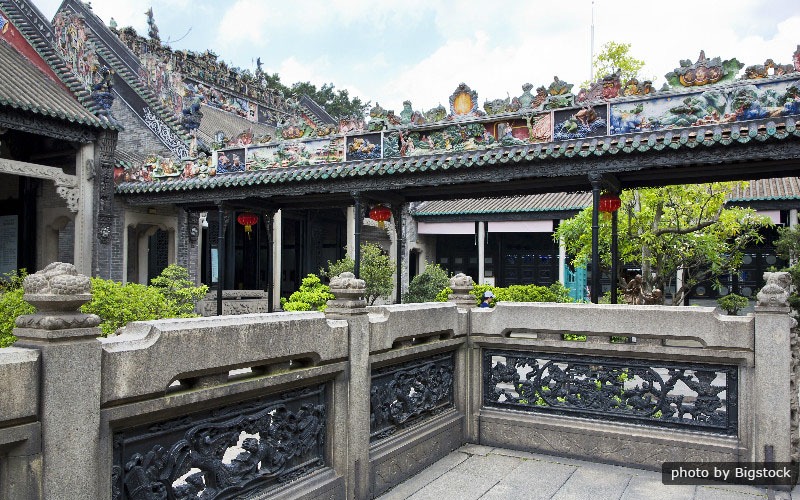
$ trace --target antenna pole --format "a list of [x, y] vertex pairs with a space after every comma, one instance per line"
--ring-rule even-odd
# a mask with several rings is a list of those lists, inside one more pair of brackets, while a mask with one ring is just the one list
[[594, 82], [593, 64], [594, 60], [594, 0], [592, 0], [591, 7], [591, 21], [590, 44], [590, 78], [589, 80], [590, 84]]

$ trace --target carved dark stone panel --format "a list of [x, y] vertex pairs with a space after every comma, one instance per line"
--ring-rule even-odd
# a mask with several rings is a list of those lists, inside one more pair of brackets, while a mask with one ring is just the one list
[[371, 442], [390, 436], [399, 430], [420, 422], [454, 406], [453, 392], [454, 354], [452, 352], [381, 368], [373, 371], [370, 395], [371, 400], [370, 431]]
[[737, 435], [738, 371], [736, 366], [706, 365], [544, 353], [498, 351], [486, 350], [483, 355], [484, 405], [490, 407], [567, 415], [599, 419], [630, 421], [641, 424], [700, 430], [733, 435]]
[[324, 385], [293, 391], [114, 433], [114, 464], [112, 470], [112, 500], [147, 500], [154, 499], [179, 500], [199, 498], [211, 500], [236, 498], [249, 492], [262, 492], [282, 483], [293, 480], [324, 465], [325, 427], [326, 414]]

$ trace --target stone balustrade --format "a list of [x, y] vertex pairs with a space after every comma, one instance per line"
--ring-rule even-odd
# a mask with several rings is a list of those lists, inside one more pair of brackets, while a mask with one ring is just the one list
[[798, 455], [797, 352], [798, 344], [787, 304], [783, 274], [769, 275], [754, 314], [741, 317], [722, 316], [712, 308], [502, 302], [493, 308], [477, 308], [467, 279], [456, 278], [449, 303], [365, 306], [363, 282], [348, 274], [333, 279], [327, 312], [277, 313], [133, 322], [113, 336], [99, 339], [98, 318], [79, 313], [78, 306], [90, 297], [86, 279], [62, 263], [30, 276], [25, 290], [39, 312], [18, 320], [17, 345], [0, 351], [0, 377], [6, 394], [0, 400], [0, 498], [144, 499], [159, 492], [178, 497], [226, 498], [237, 495], [277, 498], [375, 497], [467, 442], [567, 455], [656, 469], [662, 460], [789, 460]]

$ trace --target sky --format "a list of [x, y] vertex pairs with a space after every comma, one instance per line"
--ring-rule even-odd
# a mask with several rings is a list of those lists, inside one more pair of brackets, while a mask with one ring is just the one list
[[[132, 26], [142, 35], [148, 33], [145, 12], [151, 5], [161, 39], [175, 49], [212, 50], [233, 67], [255, 69], [255, 59], [260, 57], [265, 71], [279, 74], [284, 85], [307, 80], [319, 87], [326, 82], [364, 100], [400, 112], [404, 100], [411, 100], [414, 109], [424, 111], [443, 103], [447, 109], [449, 97], [462, 81], [477, 93], [479, 102], [521, 95], [524, 82], [547, 86], [556, 76], [576, 86], [590, 78], [593, 24], [595, 55], [608, 42], [631, 43], [631, 55], [646, 62], [642, 75], [654, 78], [654, 87], [661, 88], [666, 73], [675, 69], [684, 58], [696, 61], [702, 48], [707, 57], [736, 58], [745, 65], [762, 64], [768, 57], [781, 64], [789, 64], [800, 41], [800, 0], [671, 0], [667, 2], [604, 0], [543, 1], [527, 0], [496, 2], [465, 0], [295, 0], [91, 0], [93, 11], [107, 23], [113, 16], [119, 27]], [[52, 20], [61, 0], [32, 0], [41, 11]]]

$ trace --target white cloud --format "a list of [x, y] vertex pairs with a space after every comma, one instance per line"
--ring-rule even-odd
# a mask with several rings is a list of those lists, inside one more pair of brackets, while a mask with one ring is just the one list
[[237, 0], [230, 8], [226, 10], [216, 29], [215, 45], [220, 51], [231, 50], [246, 50], [252, 54], [252, 45], [263, 46], [267, 40], [264, 35], [268, 30], [266, 29], [270, 16], [267, 10], [267, 6], [257, 0]]

